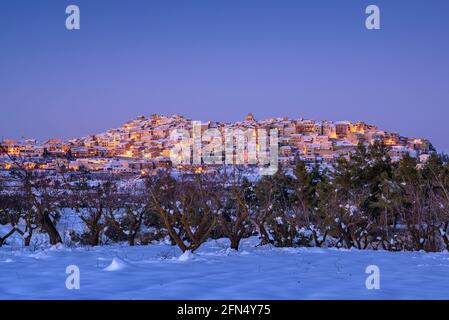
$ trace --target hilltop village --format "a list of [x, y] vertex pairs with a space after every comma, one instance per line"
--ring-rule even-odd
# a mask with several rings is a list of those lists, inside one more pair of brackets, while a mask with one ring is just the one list
[[[192, 133], [192, 120], [179, 115], [164, 116], [155, 114], [148, 117], [140, 116], [127, 122], [118, 128], [107, 130], [106, 132], [70, 140], [52, 139], [42, 142], [31, 139], [21, 140], [4, 140], [0, 142], [0, 169], [9, 170], [15, 166], [13, 159], [20, 158], [27, 169], [52, 170], [67, 170], [72, 171], [87, 170], [92, 172], [122, 174], [149, 174], [161, 168], [183, 169], [190, 165], [174, 166], [170, 157], [170, 151], [176, 143], [170, 133], [176, 129], [184, 129]], [[278, 160], [284, 166], [293, 166], [299, 159], [308, 163], [318, 163], [324, 165], [331, 165], [340, 157], [349, 157], [359, 143], [370, 144], [377, 140], [388, 146], [390, 155], [393, 161], [398, 161], [407, 153], [418, 158], [419, 162], [424, 163], [434, 149], [428, 139], [404, 137], [399, 134], [385, 131], [364, 122], [333, 121], [318, 121], [302, 119], [274, 118], [256, 120], [251, 112], [243, 121], [233, 122], [201, 122], [201, 132], [214, 128], [224, 133], [228, 129], [256, 132], [261, 129], [269, 130], [276, 129], [278, 134]], [[196, 165], [194, 169], [202, 173], [213, 169], [211, 165]]]

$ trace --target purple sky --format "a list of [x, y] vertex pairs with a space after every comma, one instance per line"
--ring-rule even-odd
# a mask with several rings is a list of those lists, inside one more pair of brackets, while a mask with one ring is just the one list
[[[241, 120], [250, 111], [258, 118], [281, 116], [336, 120], [363, 120], [387, 130], [410, 136], [423, 136], [429, 138], [439, 150], [449, 152], [449, 16], [449, 0], [390, 1], [332, 0], [141, 0], [70, 0], [3, 0], [0, 5], [0, 138], [32, 137], [42, 139], [53, 137], [69, 138], [101, 132], [139, 115], [178, 113], [199, 120]], [[381, 9], [381, 31], [369, 31], [364, 28], [365, 6], [376, 3]], [[65, 30], [65, 6], [76, 3], [81, 8], [81, 31]]]

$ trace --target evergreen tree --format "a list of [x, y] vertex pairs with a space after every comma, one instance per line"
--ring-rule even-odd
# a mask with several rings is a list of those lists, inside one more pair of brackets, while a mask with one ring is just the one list
[[47, 148], [44, 148], [42, 156], [43, 158], [47, 158], [51, 156], [51, 155]]
[[68, 161], [73, 161], [74, 159], [73, 155], [72, 154], [71, 149], [69, 149], [66, 153], [66, 154], [65, 156]]
[[313, 211], [315, 199], [316, 182], [313, 175], [308, 171], [304, 162], [300, 161], [297, 164], [294, 170], [294, 175], [296, 179], [294, 180], [295, 192], [295, 199], [299, 212], [302, 214]]

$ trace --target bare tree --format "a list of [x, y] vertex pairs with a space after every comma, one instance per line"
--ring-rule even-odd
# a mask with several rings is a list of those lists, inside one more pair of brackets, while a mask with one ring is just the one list
[[400, 212], [401, 221], [405, 222], [410, 239], [411, 250], [423, 250], [426, 248], [433, 251], [436, 249], [428, 246], [434, 246], [434, 237], [438, 228], [438, 212], [434, 210], [434, 206], [435, 202], [432, 193], [433, 192], [431, 187], [427, 181], [418, 181], [415, 183], [408, 183], [404, 188], [403, 201], [403, 205]]
[[344, 190], [338, 189], [331, 181], [320, 186], [320, 201], [318, 211], [320, 215], [318, 224], [325, 230], [325, 235], [331, 234], [337, 241], [337, 246], [344, 246], [348, 248], [355, 247], [359, 249], [366, 249], [371, 242], [370, 231], [373, 225], [373, 221], [364, 208], [364, 204], [368, 196], [368, 192], [365, 188]]
[[17, 194], [21, 199], [22, 210], [24, 211], [25, 229], [24, 233], [25, 241], [25, 246], [29, 246], [34, 230], [39, 229], [48, 234], [50, 243], [52, 245], [63, 242], [55, 226], [60, 216], [60, 209], [61, 182], [56, 178], [44, 173], [27, 169], [23, 166], [19, 166], [11, 173], [17, 180], [19, 189]]
[[220, 228], [224, 234], [230, 241], [230, 247], [235, 250], [238, 250], [241, 239], [249, 236], [254, 231], [250, 220], [250, 216], [255, 203], [255, 197], [253, 185], [248, 179], [244, 178], [240, 169], [236, 168], [230, 173], [224, 171], [220, 177], [220, 183], [215, 190], [214, 197], [218, 204], [218, 221]]
[[448, 190], [449, 182], [449, 164], [444, 165], [446, 166], [442, 166], [440, 172], [437, 172], [429, 166], [429, 170], [434, 181], [434, 186], [431, 193], [430, 205], [433, 209], [437, 216], [438, 224], [438, 232], [444, 244], [445, 248], [449, 251], [449, 188]]
[[80, 218], [84, 223], [87, 229], [85, 236], [87, 237], [87, 241], [91, 246], [95, 246], [99, 245], [101, 236], [105, 231], [107, 227], [117, 223], [116, 220], [115, 214], [120, 208], [120, 203], [121, 199], [118, 192], [116, 183], [111, 179], [104, 181], [95, 182], [82, 179], [72, 189], [73, 202], [72, 203]]
[[168, 172], [164, 172], [155, 176], [147, 177], [147, 189], [149, 193], [151, 209], [160, 216], [172, 240], [183, 252], [188, 251], [194, 251], [198, 249], [202, 243], [206, 241], [216, 223], [216, 210], [212, 196], [214, 186], [213, 179], [206, 175], [202, 174], [184, 174], [175, 180]]
[[23, 234], [23, 232], [19, 228], [19, 223], [23, 213], [21, 209], [19, 197], [9, 190], [6, 186], [6, 182], [2, 174], [0, 177], [0, 225], [9, 226], [9, 230], [4, 234], [0, 235], [0, 247], [4, 245], [9, 237], [10, 237], [16, 232]]
[[138, 235], [140, 231], [145, 218], [149, 214], [151, 214], [149, 208], [149, 202], [148, 195], [142, 187], [136, 186], [135, 187], [126, 189], [121, 192], [123, 200], [123, 207], [124, 213], [120, 220], [120, 225], [126, 234], [129, 245], [134, 246]]
[[366, 249], [370, 243], [370, 231], [373, 225], [372, 217], [365, 211], [364, 204], [368, 195], [368, 190], [364, 189], [360, 190], [355, 190], [345, 199], [340, 199], [338, 214], [335, 220], [337, 227], [345, 242], [348, 248], [355, 247], [359, 249]]
[[263, 177], [256, 185], [255, 190], [257, 200], [255, 210], [251, 218], [253, 223], [261, 238], [261, 245], [266, 244], [273, 244], [277, 246], [293, 246], [297, 233], [297, 217], [294, 212], [293, 207], [293, 197], [294, 193], [293, 182], [291, 178], [280, 168], [275, 175]]

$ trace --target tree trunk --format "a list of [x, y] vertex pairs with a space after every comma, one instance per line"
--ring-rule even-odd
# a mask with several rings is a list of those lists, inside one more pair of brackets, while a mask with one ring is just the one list
[[24, 244], [26, 247], [30, 246], [31, 241], [32, 237], [33, 230], [31, 228], [28, 232], [28, 236], [26, 238], [25, 236]]
[[42, 226], [45, 231], [49, 236], [51, 245], [55, 245], [59, 243], [62, 243], [62, 240], [59, 234], [59, 233], [54, 225], [53, 221], [50, 219], [49, 214], [48, 212], [45, 212], [43, 218], [43, 224]]
[[172, 241], [173, 242], [184, 252], [188, 250], [189, 249], [184, 243], [177, 233], [176, 232], [169, 219], [166, 213], [165, 212], [161, 212], [159, 213], [163, 220], [166, 228]]
[[135, 244], [135, 238], [136, 234], [131, 232], [130, 231], [130, 235], [128, 237], [128, 242], [130, 246], [134, 246]]
[[5, 236], [1, 237], [0, 238], [0, 247], [2, 247], [5, 242], [16, 230], [14, 227], [13, 229], [8, 232]]
[[266, 230], [263, 222], [259, 222], [261, 223], [258, 223], [258, 227], [261, 239], [262, 239], [261, 245], [269, 244], [273, 244], [274, 242], [271, 240], [270, 239], [268, 234]]
[[230, 237], [231, 244], [230, 245], [231, 249], [238, 250], [239, 246], [240, 238], [237, 236], [233, 236], [235, 237]]
[[100, 233], [98, 229], [96, 228], [95, 228], [92, 233], [91, 240], [91, 246], [97, 246], [99, 245], [99, 241]]

